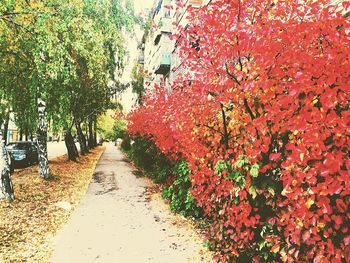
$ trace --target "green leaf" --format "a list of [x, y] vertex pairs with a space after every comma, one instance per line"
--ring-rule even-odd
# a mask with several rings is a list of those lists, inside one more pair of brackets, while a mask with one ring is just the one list
[[239, 168], [243, 167], [243, 166], [245, 163], [245, 161], [241, 159], [242, 160], [238, 160], [236, 163], [236, 166]]
[[239, 176], [236, 181], [237, 181], [237, 185], [242, 189], [244, 188], [246, 182], [246, 178], [242, 176]]
[[266, 246], [267, 242], [264, 240], [260, 242], [259, 245], [259, 249], [260, 251]]
[[250, 175], [253, 177], [257, 177], [259, 173], [258, 168], [260, 167], [256, 164], [255, 164], [251, 167], [250, 171]]
[[236, 180], [240, 175], [240, 171], [236, 171], [232, 173], [231, 173], [229, 177], [229, 179]]
[[253, 197], [251, 198], [255, 199], [257, 195], [256, 188], [252, 185], [250, 185], [249, 190], [249, 194]]
[[227, 163], [223, 160], [219, 160], [216, 165], [215, 168], [215, 173], [218, 174], [222, 172], [223, 171], [228, 168], [228, 167]]

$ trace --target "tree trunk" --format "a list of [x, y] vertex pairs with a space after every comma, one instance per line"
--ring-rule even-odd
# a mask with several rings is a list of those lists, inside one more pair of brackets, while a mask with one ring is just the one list
[[23, 132], [21, 128], [20, 133], [20, 141], [23, 141]]
[[88, 126], [86, 121], [84, 121], [84, 125], [85, 131], [84, 137], [86, 138], [86, 146], [87, 150], [91, 149], [89, 147], [89, 137]]
[[6, 146], [8, 142], [8, 131], [9, 121], [9, 117], [10, 117], [8, 113], [5, 118], [4, 127], [3, 139], [5, 144]]
[[0, 199], [4, 199], [7, 200], [12, 201], [15, 199], [13, 187], [11, 180], [10, 174], [11, 168], [10, 170], [10, 165], [6, 148], [5, 147], [5, 141], [0, 138], [0, 173], [1, 177], [0, 184]]
[[223, 129], [223, 142], [225, 146], [226, 149], [230, 148], [229, 147], [229, 137], [227, 127], [227, 123], [226, 116], [224, 108], [224, 106], [221, 102], [220, 104], [222, 113], [223, 127], [224, 131]]
[[81, 128], [80, 122], [75, 119], [76, 120], [74, 120], [77, 132], [79, 144], [80, 146], [80, 151], [81, 155], [86, 155], [84, 154], [88, 153], [88, 150], [86, 146], [86, 139]]
[[97, 145], [97, 118], [98, 117], [94, 116], [94, 132], [93, 143], [96, 148]]
[[46, 107], [45, 102], [40, 99], [38, 99], [38, 109], [39, 119], [37, 131], [37, 141], [38, 151], [39, 171], [39, 175], [45, 179], [46, 180], [50, 179], [49, 178], [48, 155], [47, 150], [47, 128], [45, 120], [45, 111]]
[[89, 119], [88, 126], [89, 130], [89, 134], [88, 141], [89, 147], [90, 149], [94, 148], [93, 127], [93, 116], [90, 116]]
[[66, 148], [67, 148], [67, 152], [69, 160], [74, 161], [76, 161], [78, 156], [79, 156], [77, 148], [74, 142], [74, 140], [72, 136], [71, 131], [67, 130], [64, 133], [64, 137]]

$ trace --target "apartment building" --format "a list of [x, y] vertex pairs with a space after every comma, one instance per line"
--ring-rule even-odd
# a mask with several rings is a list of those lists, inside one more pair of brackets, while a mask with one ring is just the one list
[[[213, 0], [187, 0], [184, 7], [173, 14], [173, 21], [177, 24], [182, 28], [187, 28], [190, 22], [187, 17], [188, 16], [187, 11], [187, 6], [191, 5], [194, 8], [199, 8], [204, 5], [208, 5]], [[173, 48], [171, 56], [172, 60], [170, 76], [170, 82], [174, 81], [179, 74], [181, 74], [188, 73], [186, 69], [183, 64], [183, 62], [179, 53], [179, 49], [177, 47], [176, 43], [177, 39], [174, 39], [172, 45], [173, 43]], [[178, 29], [177, 27], [174, 27], [173, 33], [176, 34]]]
[[167, 82], [169, 78], [171, 60], [172, 42], [169, 37], [173, 29], [171, 11], [167, 6], [171, 5], [171, 0], [160, 0], [155, 2], [151, 15], [150, 29], [149, 29], [148, 34], [143, 40], [142, 46], [143, 54], [140, 55], [139, 62], [144, 64], [144, 70], [149, 74], [145, 79], [145, 86], [148, 87], [159, 84], [163, 81]]
[[[0, 128], [3, 130], [5, 130], [5, 127], [3, 126], [7, 125], [6, 132], [7, 130], [7, 139], [6, 143], [19, 140], [20, 136], [18, 129], [14, 121], [14, 115], [11, 111], [9, 120], [7, 124], [4, 123], [2, 128], [1, 126]], [[3, 135], [4, 137], [4, 134]]]
[[184, 27], [189, 23], [188, 19], [186, 17], [186, 8], [189, 4], [196, 8], [208, 3], [212, 0], [187, 0], [184, 7], [180, 10], [168, 8], [172, 5], [175, 6], [177, 0], [156, 0], [151, 13], [151, 25], [149, 30], [140, 45], [140, 52], [139, 63], [143, 65], [145, 72], [149, 73], [145, 80], [145, 87], [152, 87], [157, 84], [163, 83], [166, 87], [170, 88], [171, 83], [180, 72], [184, 72], [176, 44], [176, 39], [171, 39], [170, 35], [177, 32], [177, 27], [173, 24], [178, 24]]

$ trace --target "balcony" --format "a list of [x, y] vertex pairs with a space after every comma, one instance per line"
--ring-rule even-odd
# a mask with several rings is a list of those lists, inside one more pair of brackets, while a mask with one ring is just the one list
[[156, 36], [154, 41], [154, 45], [158, 45], [159, 42], [162, 34], [161, 33], [160, 31]]
[[155, 74], [160, 74], [165, 75], [170, 71], [171, 59], [171, 54], [169, 53], [162, 53], [160, 57], [160, 62], [158, 66], [156, 66], [155, 70]]
[[170, 17], [170, 16], [168, 17], [162, 17], [160, 21], [159, 22], [160, 31], [162, 32], [169, 33], [173, 30], [171, 30], [172, 28], [172, 21]]
[[159, 42], [162, 36], [163, 34], [163, 36], [167, 35], [172, 32], [172, 27], [170, 18], [166, 18], [164, 17], [159, 21], [158, 25], [158, 29], [155, 31], [154, 36], [154, 45], [158, 45]]
[[140, 55], [139, 53], [138, 60], [139, 65], [140, 64], [144, 64], [145, 60], [144, 62], [144, 55], [142, 52]]
[[193, 6], [194, 7], [201, 7], [203, 3], [203, 0], [189, 0], [188, 3], [188, 4]]

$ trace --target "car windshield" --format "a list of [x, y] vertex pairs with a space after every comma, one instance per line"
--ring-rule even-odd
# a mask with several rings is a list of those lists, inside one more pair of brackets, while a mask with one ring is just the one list
[[29, 144], [25, 143], [12, 143], [11, 145], [11, 143], [7, 146], [11, 149], [16, 150], [27, 150], [29, 148]]

